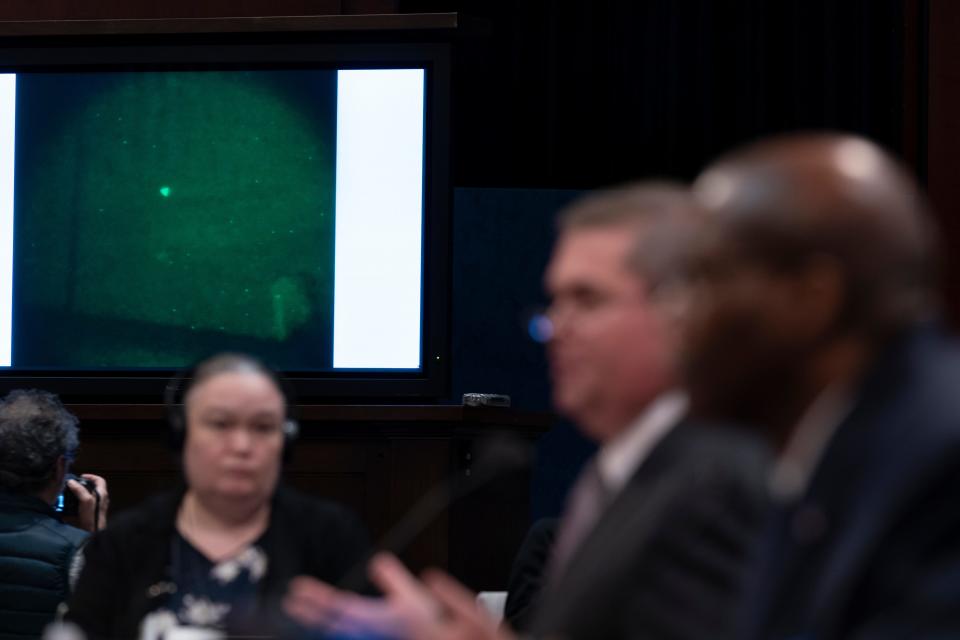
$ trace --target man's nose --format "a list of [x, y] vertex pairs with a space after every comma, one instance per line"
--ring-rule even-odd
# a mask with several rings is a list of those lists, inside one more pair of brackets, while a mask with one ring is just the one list
[[231, 450], [237, 452], [247, 452], [251, 450], [253, 445], [253, 437], [249, 429], [239, 427], [231, 431], [228, 442]]

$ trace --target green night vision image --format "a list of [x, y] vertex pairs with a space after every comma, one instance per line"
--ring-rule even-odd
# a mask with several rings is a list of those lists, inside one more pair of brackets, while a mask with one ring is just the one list
[[332, 325], [336, 79], [333, 71], [69, 73], [18, 75], [15, 241], [14, 366], [43, 369], [181, 367], [214, 350], [229, 349], [251, 351], [288, 370], [329, 369]]

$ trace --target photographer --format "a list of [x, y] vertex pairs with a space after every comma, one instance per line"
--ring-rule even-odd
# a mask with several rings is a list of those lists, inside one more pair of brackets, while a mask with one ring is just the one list
[[[77, 551], [85, 542], [89, 533], [105, 526], [108, 503], [107, 485], [103, 478], [90, 474], [83, 474], [87, 487], [74, 479], [67, 480], [68, 471], [79, 445], [77, 419], [67, 411], [55, 395], [37, 390], [15, 390], [0, 401], [0, 567], [0, 638], [35, 638], [40, 636], [45, 625], [54, 617], [58, 604], [66, 600], [71, 584], [71, 570]], [[78, 500], [78, 528], [63, 523], [54, 507], [64, 490], [72, 492]]]

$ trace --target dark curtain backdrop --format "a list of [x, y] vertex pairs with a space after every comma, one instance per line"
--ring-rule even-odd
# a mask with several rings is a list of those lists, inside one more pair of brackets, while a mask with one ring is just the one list
[[457, 10], [480, 19], [481, 27], [458, 42], [455, 65], [455, 185], [464, 186], [588, 187], [649, 175], [691, 178], [708, 160], [732, 146], [772, 132], [805, 128], [843, 129], [866, 134], [900, 153], [904, 147], [904, 39], [908, 0], [658, 0], [571, 2], [557, 0], [444, 2], [413, 0], [399, 2], [402, 11]]

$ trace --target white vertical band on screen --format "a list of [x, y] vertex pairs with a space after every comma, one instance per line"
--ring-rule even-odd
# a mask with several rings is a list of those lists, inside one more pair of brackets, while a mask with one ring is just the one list
[[336, 163], [336, 206], [333, 364], [334, 368], [413, 369], [421, 367], [422, 246], [424, 126], [424, 71], [420, 69], [384, 69], [380, 70], [344, 70], [338, 71]]
[[9, 367], [12, 363], [12, 318], [14, 223], [14, 173], [16, 106], [16, 74], [0, 74], [0, 366]]

